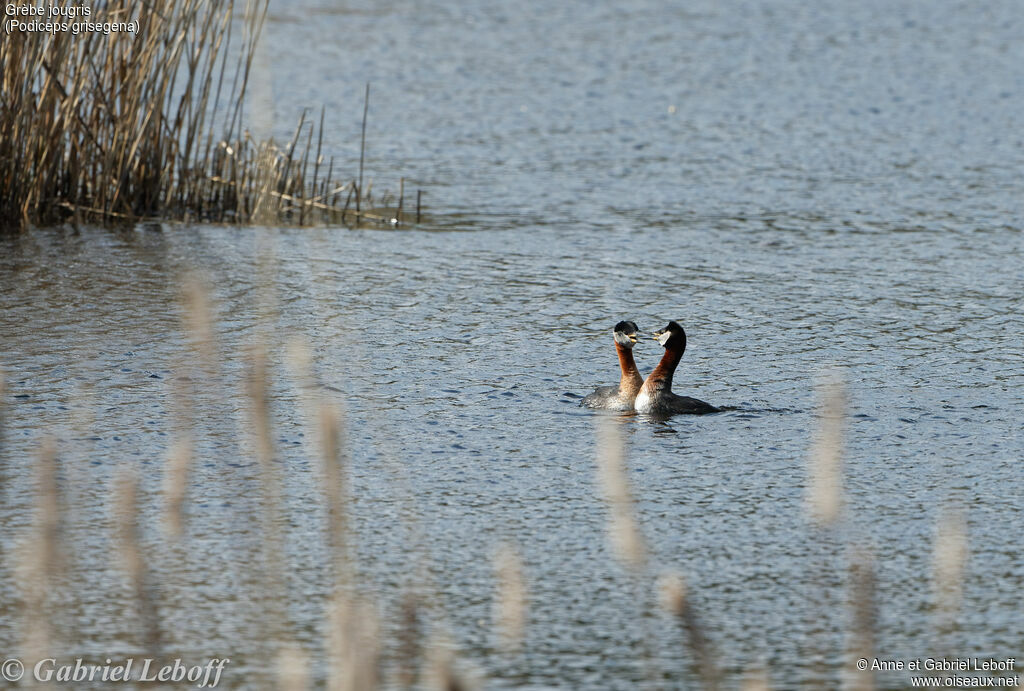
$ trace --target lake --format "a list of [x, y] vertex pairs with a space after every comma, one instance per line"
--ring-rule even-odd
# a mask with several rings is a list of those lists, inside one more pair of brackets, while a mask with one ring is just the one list
[[[247, 116], [255, 134], [287, 138], [303, 107], [327, 107], [325, 148], [357, 166], [363, 89], [371, 81], [367, 170], [378, 189], [423, 189], [427, 222], [411, 229], [255, 228], [148, 224], [121, 230], [61, 227], [0, 236], [0, 365], [6, 378], [0, 458], [2, 546], [0, 648], [17, 651], [25, 636], [17, 575], [35, 511], [36, 460], [43, 438], [55, 437], [68, 513], [63, 534], [67, 563], [53, 601], [52, 639], [66, 659], [142, 656], [143, 642], [117, 549], [115, 485], [129, 467], [139, 476], [141, 550], [153, 568], [165, 650], [196, 662], [228, 656], [227, 688], [257, 686], [269, 679], [278, 640], [292, 640], [311, 656], [314, 682], [324, 679], [324, 616], [331, 580], [315, 426], [292, 356], [296, 342], [308, 346], [317, 393], [344, 406], [353, 553], [360, 586], [382, 621], [382, 678], [395, 685], [402, 666], [402, 603], [411, 591], [423, 598], [425, 639], [450, 639], [458, 660], [496, 688], [672, 688], [696, 685], [687, 639], [657, 601], [655, 578], [668, 569], [680, 572], [730, 689], [753, 669], [765, 669], [774, 689], [861, 682], [849, 656], [851, 563], [861, 548], [874, 554], [874, 654], [882, 660], [1024, 657], [1022, 528], [1024, 265], [1024, 16], [1013, 2], [775, 2], [469, 3], [440, 1], [386, 5], [272, 2]], [[673, 388], [728, 409], [720, 414], [663, 420], [582, 410], [578, 397], [619, 379], [610, 330], [621, 319], [635, 320], [646, 334], [677, 319], [690, 337]], [[830, 372], [845, 380], [844, 504], [838, 525], [819, 529], [807, 516], [808, 459], [818, 425], [816, 384]], [[244, 391], [250, 347], [267, 346], [274, 467], [280, 478], [280, 591], [268, 584], [260, 478]], [[597, 478], [595, 428], [603, 422], [618, 430], [649, 562], [639, 575], [618, 562], [607, 537], [608, 513]], [[529, 606], [522, 650], [502, 653], [492, 623], [495, 551], [513, 544], [523, 563]], [[960, 516], [968, 547], [953, 625], [944, 627], [933, 582], [936, 536], [944, 516]], [[191, 428], [194, 452], [185, 538], [170, 541], [161, 530], [161, 495], [168, 449]], [[199, 275], [212, 302], [216, 372], [203, 375], [183, 324], [182, 283]], [[662, 349], [645, 335], [634, 350], [642, 373], [655, 366]], [[879, 672], [881, 688], [907, 688], [909, 671]], [[267, 633], [265, 614], [281, 608], [284, 634]]]

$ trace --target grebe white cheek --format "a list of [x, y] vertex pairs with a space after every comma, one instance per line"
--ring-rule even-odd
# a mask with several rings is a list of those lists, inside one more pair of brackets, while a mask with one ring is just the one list
[[621, 331], [614, 331], [614, 339], [617, 344], [630, 348], [634, 346], [636, 342], [636, 333], [628, 334]]

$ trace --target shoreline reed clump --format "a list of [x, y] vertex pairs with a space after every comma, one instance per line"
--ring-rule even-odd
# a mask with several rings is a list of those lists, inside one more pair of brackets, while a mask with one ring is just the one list
[[371, 190], [362, 187], [368, 88], [358, 178], [339, 183], [334, 159], [323, 154], [324, 113], [321, 109], [318, 134], [304, 112], [292, 138], [286, 145], [254, 141], [243, 124], [246, 94], [269, 0], [247, 0], [239, 28], [232, 0], [193, 0], [189, 2], [116, 0], [92, 7], [89, 21], [131, 23], [134, 32], [9, 31], [0, 43], [0, 229], [82, 222], [111, 224], [156, 221], [310, 225], [317, 222], [397, 226], [420, 217], [402, 208], [404, 188], [394, 209], [387, 209], [387, 196], [375, 207]]

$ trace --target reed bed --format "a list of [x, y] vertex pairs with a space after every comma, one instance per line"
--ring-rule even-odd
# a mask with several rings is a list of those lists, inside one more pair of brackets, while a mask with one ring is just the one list
[[[239, 19], [232, 0], [153, 1], [115, 0], [92, 4], [89, 22], [127, 24], [131, 31], [11, 31], [0, 44], [0, 229], [67, 222], [116, 223], [162, 220], [247, 224], [365, 223], [395, 226], [418, 219], [419, 207], [406, 208], [403, 179], [398, 196], [374, 201], [371, 184], [364, 185], [365, 131], [369, 92], [367, 87], [358, 176], [343, 178], [334, 158], [323, 154], [324, 111], [315, 124], [304, 112], [289, 142], [254, 141], [244, 126], [245, 98], [269, 0], [248, 0]], [[78, 3], [58, 2], [54, 6], [78, 8]]]
[[[258, 534], [261, 553], [244, 564], [261, 563], [258, 592], [245, 593], [239, 602], [257, 602], [260, 640], [270, 661], [260, 678], [226, 678], [225, 688], [328, 689], [350, 691], [383, 688], [467, 689], [484, 687], [486, 681], [460, 661], [436, 587], [425, 577], [387, 613], [372, 588], [360, 582], [349, 482], [350, 453], [346, 445], [343, 407], [314, 383], [311, 349], [295, 341], [288, 349], [288, 360], [319, 455], [315, 474], [321, 493], [304, 499], [303, 511], [321, 511], [325, 569], [331, 585], [323, 603], [323, 641], [312, 646], [299, 640], [300, 628], [288, 620], [285, 551], [288, 530], [270, 405], [271, 370], [265, 344], [256, 344], [248, 354], [243, 407], [258, 493], [254, 514], [241, 514]], [[163, 521], [162, 551], [189, 552], [190, 499], [196, 482], [190, 477], [197, 465], [192, 437], [201, 420], [192, 399], [201, 388], [224, 388], [210, 303], [201, 284], [191, 283], [182, 293], [188, 375], [172, 395], [174, 426], [160, 486], [144, 493], [136, 468], [126, 468], [114, 479], [114, 519], [110, 536], [125, 583], [123, 608], [132, 614], [126, 635], [135, 637], [135, 649], [162, 661], [174, 657], [167, 648], [175, 602], [167, 601], [164, 585], [190, 575], [160, 565], [159, 553], [151, 549], [154, 520]], [[636, 421], [626, 417], [599, 424], [595, 472], [598, 489], [607, 509], [607, 537], [611, 552], [636, 590], [636, 615], [647, 621], [638, 651], [647, 688], [770, 689], [772, 673], [761, 661], [748, 661], [745, 673], [729, 672], [707, 621], [708, 604], [688, 583], [682, 568], [660, 564], [655, 550], [644, 538], [643, 518], [635, 502], [621, 426]], [[814, 589], [825, 587], [813, 576], [806, 584], [809, 599], [826, 603], [830, 617], [845, 614], [849, 624], [843, 650], [825, 650], [809, 659], [842, 659], [847, 662], [811, 675], [804, 688], [876, 689], [875, 672], [853, 669], [853, 659], [874, 657], [877, 599], [873, 556], [845, 522], [842, 498], [842, 457], [845, 398], [841, 382], [833, 377], [820, 387], [819, 424], [808, 455], [807, 510], [809, 523], [826, 548], [827, 564], [847, 570], [847, 601], [830, 603]], [[21, 652], [28, 666], [59, 651], [57, 604], [67, 589], [65, 559], [70, 514], [59, 479], [65, 472], [58, 443], [47, 437], [36, 458], [36, 510], [23, 538], [15, 579], [20, 587]], [[530, 576], [516, 545], [506, 544], [495, 549], [493, 616], [497, 655], [520, 656], [529, 633]], [[959, 608], [968, 540], [963, 516], [952, 512], [937, 526], [933, 580], [938, 644], [953, 629]], [[649, 651], [668, 634], [651, 614], [659, 602], [682, 642], [676, 669], [667, 669]], [[4, 454], [4, 377], [0, 371], [0, 459]], [[810, 649], [830, 647], [828, 638], [811, 642]], [[0, 577], [13, 577], [0, 567]]]

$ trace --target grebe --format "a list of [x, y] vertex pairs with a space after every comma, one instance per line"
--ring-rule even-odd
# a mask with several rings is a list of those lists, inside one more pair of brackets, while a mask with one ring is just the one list
[[673, 375], [686, 347], [686, 335], [682, 327], [676, 321], [670, 321], [666, 328], [652, 334], [665, 349], [665, 353], [656, 367], [645, 380], [634, 404], [637, 412], [652, 414], [669, 415], [682, 413], [689, 414], [703, 414], [719, 412], [719, 409], [701, 400], [674, 394], [671, 389]]
[[613, 333], [621, 371], [620, 385], [601, 387], [581, 400], [581, 405], [585, 407], [624, 411], [633, 409], [633, 403], [643, 383], [643, 379], [638, 370], [633, 357], [632, 349], [636, 342], [639, 329], [633, 321], [622, 321], [615, 325]]

